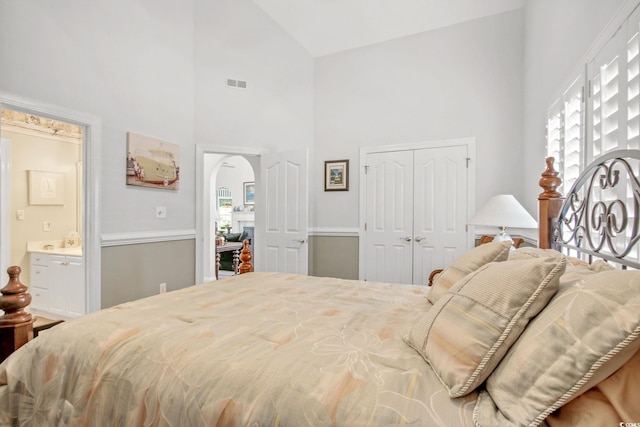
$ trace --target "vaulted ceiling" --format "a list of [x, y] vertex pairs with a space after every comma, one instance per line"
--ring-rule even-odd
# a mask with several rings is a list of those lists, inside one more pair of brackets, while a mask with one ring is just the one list
[[467, 21], [522, 8], [525, 0], [252, 0], [315, 57], [325, 55], [456, 24]]

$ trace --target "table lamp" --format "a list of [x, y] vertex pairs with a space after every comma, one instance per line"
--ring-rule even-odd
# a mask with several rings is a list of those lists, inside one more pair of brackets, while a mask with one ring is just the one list
[[499, 228], [498, 234], [494, 237], [494, 241], [513, 241], [511, 237], [506, 231], [507, 227], [516, 228], [537, 228], [537, 222], [525, 209], [517, 200], [513, 195], [502, 194], [491, 197], [484, 205], [481, 209], [476, 212], [468, 221], [468, 225], [495, 226]]

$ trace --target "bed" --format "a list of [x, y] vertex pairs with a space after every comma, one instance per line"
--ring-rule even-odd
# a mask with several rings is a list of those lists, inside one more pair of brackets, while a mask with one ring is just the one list
[[[540, 246], [511, 250], [510, 245], [495, 241], [471, 249], [435, 277], [433, 288], [261, 272], [251, 272], [120, 305], [61, 324], [23, 345], [0, 365], [0, 425], [60, 425], [243, 426], [247, 425], [312, 426], [425, 426], [616, 425], [640, 423], [640, 338], [640, 273], [616, 264], [637, 266], [639, 188], [637, 167], [640, 160], [637, 152], [620, 152], [588, 167], [564, 202], [556, 189], [560, 182], [550, 160], [540, 182]], [[589, 194], [624, 184], [624, 203], [593, 202]], [[12, 311], [24, 315], [24, 305]]]

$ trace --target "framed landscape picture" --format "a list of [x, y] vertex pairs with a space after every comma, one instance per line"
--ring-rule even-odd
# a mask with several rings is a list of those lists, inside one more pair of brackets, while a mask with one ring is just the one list
[[244, 204], [247, 205], [255, 205], [255, 182], [244, 182], [243, 184]]
[[325, 161], [325, 168], [324, 191], [348, 191], [349, 177], [349, 160], [333, 160], [329, 161]]

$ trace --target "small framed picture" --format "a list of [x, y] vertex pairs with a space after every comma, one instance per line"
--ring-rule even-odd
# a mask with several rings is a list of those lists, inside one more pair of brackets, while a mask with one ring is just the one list
[[247, 205], [255, 205], [255, 182], [244, 182], [243, 184], [244, 204]]
[[349, 181], [349, 160], [333, 160], [329, 161], [325, 161], [324, 191], [348, 191]]

